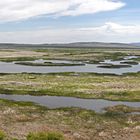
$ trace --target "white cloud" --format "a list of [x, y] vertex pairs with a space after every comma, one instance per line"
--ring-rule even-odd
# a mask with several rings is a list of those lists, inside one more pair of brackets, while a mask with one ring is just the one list
[[112, 22], [108, 22], [103, 25], [104, 26], [89, 28], [81, 28], [80, 30], [84, 32], [90, 32], [88, 31], [93, 32], [95, 32], [99, 34], [112, 35], [119, 35], [117, 36], [126, 35], [126, 36], [133, 35], [140, 35], [140, 26], [138, 25], [123, 25], [116, 23]]
[[85, 41], [112, 42], [139, 42], [140, 40], [140, 26], [138, 25], [122, 25], [117, 23], [109, 22], [101, 26], [89, 28], [83, 28], [63, 29], [45, 29], [30, 31], [25, 31], [5, 32], [0, 32], [0, 42], [4, 42], [23, 43], [61, 43], [70, 42]]
[[1, 22], [8, 21], [15, 21], [22, 20], [42, 15], [46, 15], [61, 16], [75, 16], [83, 14], [91, 14], [99, 12], [115, 10], [120, 8], [124, 6], [126, 4], [118, 0], [2, 0], [0, 2], [0, 20]]

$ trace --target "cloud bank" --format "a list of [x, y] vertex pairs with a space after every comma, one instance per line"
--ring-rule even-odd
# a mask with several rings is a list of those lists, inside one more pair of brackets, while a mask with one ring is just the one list
[[123, 43], [132, 42], [139, 42], [140, 34], [140, 26], [138, 25], [122, 25], [117, 23], [109, 22], [101, 26], [87, 28], [83, 28], [61, 29], [45, 29], [30, 31], [25, 31], [5, 32], [0, 32], [0, 42], [19, 43], [61, 43], [82, 41], [86, 41], [93, 42], [91, 41], [100, 42], [125, 42]]
[[43, 15], [60, 16], [76, 16], [86, 14], [92, 14], [100, 12], [115, 10], [116, 10], [126, 5], [120, 0], [2, 0], [0, 2], [0, 22], [13, 21], [18, 21], [23, 20], [34, 17]]

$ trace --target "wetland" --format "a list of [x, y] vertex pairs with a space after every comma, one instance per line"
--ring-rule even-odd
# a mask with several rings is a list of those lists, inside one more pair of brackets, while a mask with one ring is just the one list
[[68, 140], [113, 140], [111, 139], [119, 140], [136, 140], [140, 138], [140, 78], [140, 49], [133, 50], [131, 49], [107, 48], [106, 49], [100, 48], [49, 48], [41, 49], [37, 48], [15, 49], [0, 49], [0, 119], [0, 130], [6, 135], [5, 139], [11, 140], [15, 138], [20, 140], [24, 140], [30, 137], [36, 137], [40, 136], [49, 137], [49, 135]]

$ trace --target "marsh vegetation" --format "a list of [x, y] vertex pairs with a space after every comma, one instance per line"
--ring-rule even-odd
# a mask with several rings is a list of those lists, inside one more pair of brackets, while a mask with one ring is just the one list
[[[72, 107], [51, 109], [31, 102], [20, 102], [1, 99], [0, 102], [0, 139], [16, 140], [48, 140], [46, 139], [53, 140], [54, 137], [57, 140], [103, 140], [113, 140], [111, 139], [120, 140], [136, 140], [140, 138], [140, 106], [134, 107], [128, 106], [121, 104], [114, 106], [107, 106], [102, 113], [97, 112], [80, 108]], [[23, 95], [27, 95], [40, 96], [44, 95], [57, 96], [62, 96], [83, 98], [90, 99], [102, 99], [116, 101], [140, 102], [140, 72], [127, 73], [120, 75], [108, 73], [109, 74], [102, 74], [90, 72], [79, 72], [45, 73], [5, 73], [0, 73], [0, 94]], [[62, 66], [89, 64], [98, 64], [106, 60], [115, 61], [123, 61], [121, 66], [135, 66], [139, 64], [140, 49], [133, 50], [127, 49], [119, 49], [83, 48], [54, 48], [40, 49], [36, 48], [32, 49], [0, 49], [0, 62], [18, 63], [26, 65], [46, 66], [50, 65], [54, 67], [56, 66]], [[64, 60], [73, 61], [76, 63], [49, 63], [50, 60]], [[29, 62], [41, 59], [48, 61], [41, 64]], [[117, 65], [113, 65], [116, 69], [121, 68]], [[124, 58], [128, 56], [130, 61], [128, 61]], [[130, 56], [137, 56], [131, 58]]]
[[54, 109], [50, 109], [33, 104], [29, 102], [16, 102], [4, 100], [0, 100], [0, 114], [1, 118], [0, 122], [2, 125], [0, 127], [4, 132], [8, 139], [16, 138], [19, 139], [26, 139], [27, 135], [30, 133], [28, 137], [38, 138], [38, 134], [37, 136], [36, 133], [43, 133], [43, 137], [47, 136], [48, 132], [52, 132], [60, 137], [64, 136], [64, 139], [69, 140], [73, 139], [75, 140], [95, 139], [101, 139], [106, 138], [110, 140], [114, 137], [119, 140], [120, 136], [125, 138], [136, 136], [133, 138], [139, 138], [139, 129], [140, 115], [136, 114], [128, 114], [135, 110], [140, 111], [140, 109], [136, 108], [131, 108], [124, 106], [114, 106], [113, 109], [107, 109], [105, 113], [100, 114], [93, 111], [80, 109], [81, 108], [66, 108]]
[[88, 73], [66, 73], [44, 74], [28, 74], [24, 73], [26, 74], [1, 74], [0, 77], [1, 82], [0, 83], [0, 94], [13, 94], [24, 95], [22, 94], [28, 95], [28, 94], [37, 96], [41, 95], [62, 96], [67, 96], [83, 98], [87, 98], [106, 99], [111, 100], [132, 101], [140, 101], [140, 73], [132, 74], [127, 74], [120, 76], [112, 75]]

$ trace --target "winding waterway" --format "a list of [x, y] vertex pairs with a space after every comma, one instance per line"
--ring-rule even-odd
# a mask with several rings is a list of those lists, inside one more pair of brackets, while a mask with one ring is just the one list
[[[120, 61], [116, 61], [106, 60], [103, 62], [99, 64], [87, 64], [79, 66], [27, 66], [23, 65], [15, 64], [15, 62], [10, 63], [4, 62], [0, 62], [0, 73], [20, 73], [24, 72], [29, 73], [50, 73], [67, 72], [83, 72], [104, 73], [108, 73], [120, 75], [124, 73], [135, 72], [139, 72], [140, 70], [140, 63], [137, 65], [130, 65], [133, 67], [119, 68], [105, 68], [97, 67], [105, 63], [112, 64], [119, 64], [124, 61], [129, 61], [129, 59], [134, 58], [136, 58], [136, 56], [128, 56], [130, 57], [125, 57], [124, 60]], [[39, 63], [47, 62], [60, 63], [75, 63], [71, 61], [55, 60], [43, 60], [39, 59], [41, 60], [30, 61], [30, 62]]]
[[[108, 64], [121, 64], [121, 62], [128, 61], [133, 58], [138, 58], [135, 56], [128, 56], [130, 57], [125, 57], [124, 60], [118, 61], [104, 60], [106, 61], [99, 63], [101, 64], [86, 64], [82, 66], [34, 66], [27, 66], [23, 65], [15, 64], [15, 62], [8, 63], [4, 62], [0, 62], [0, 73], [20, 73], [24, 72], [31, 73], [49, 73], [68, 72], [85, 72], [104, 73], [108, 73], [122, 75], [120, 74], [131, 72], [136, 72], [140, 71], [140, 63], [136, 65], [132, 65], [132, 67], [124, 68], [101, 68], [97, 66], [99, 66], [107, 63]], [[97, 112], [102, 112], [105, 107], [111, 106], [120, 105], [120, 104], [132, 107], [140, 107], [140, 102], [127, 102], [115, 101], [111, 101], [100, 99], [82, 99], [71, 97], [67, 97], [47, 96], [41, 96], [21, 95], [8, 95], [0, 94], [0, 98], [2, 99], [6, 99], [16, 101], [27, 101], [39, 104], [40, 105], [45, 106], [51, 109], [55, 108], [68, 107], [79, 107], [84, 109], [93, 110]], [[28, 62], [39, 63], [49, 62], [58, 63], [77, 63], [77, 62], [58, 60], [45, 60], [39, 59], [41, 60], [30, 61]]]
[[104, 111], [103, 109], [109, 106], [124, 105], [132, 107], [140, 107], [140, 102], [127, 102], [115, 101], [111, 101], [100, 99], [83, 99], [71, 97], [67, 97], [49, 96], [40, 96], [22, 95], [8, 95], [0, 94], [0, 98], [2, 99], [6, 99], [16, 101], [24, 101], [36, 103], [40, 105], [45, 106], [51, 109], [59, 108], [64, 107], [77, 107], [90, 110], [94, 110], [96, 112], [100, 113]]

